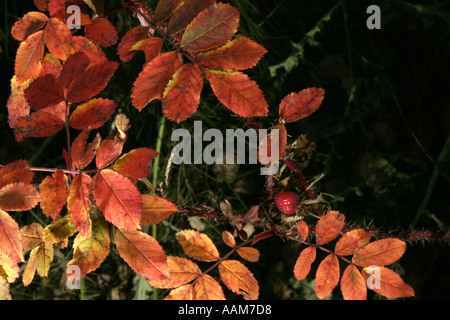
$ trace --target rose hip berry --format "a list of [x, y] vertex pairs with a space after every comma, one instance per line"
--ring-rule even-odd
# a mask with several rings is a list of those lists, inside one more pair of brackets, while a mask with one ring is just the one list
[[274, 200], [276, 207], [277, 205], [278, 210], [287, 215], [291, 215], [295, 214], [295, 210], [299, 202], [299, 197], [296, 193], [291, 191], [286, 191], [288, 192], [283, 192], [275, 196]]

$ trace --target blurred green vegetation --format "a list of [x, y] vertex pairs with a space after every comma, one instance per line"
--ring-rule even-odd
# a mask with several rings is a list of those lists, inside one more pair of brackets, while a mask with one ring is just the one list
[[[239, 33], [249, 36], [269, 50], [258, 66], [246, 72], [260, 85], [270, 105], [270, 117], [261, 121], [268, 127], [276, 118], [279, 103], [287, 94], [314, 86], [326, 89], [325, 100], [320, 109], [311, 116], [287, 127], [291, 142], [303, 132], [315, 146], [315, 153], [304, 175], [311, 180], [322, 173], [326, 176], [314, 185], [314, 190], [328, 200], [333, 208], [344, 213], [350, 223], [369, 225], [397, 232], [408, 231], [417, 217], [416, 230], [448, 231], [450, 223], [450, 157], [437, 162], [449, 138], [450, 128], [449, 69], [450, 29], [450, 1], [425, 1], [381, 0], [377, 2], [382, 11], [382, 30], [368, 30], [366, 26], [368, 1], [356, 0], [326, 1], [258, 0], [229, 0], [242, 13]], [[228, 199], [236, 210], [242, 212], [262, 200], [265, 183], [254, 166], [233, 167], [183, 166], [172, 169], [169, 193], [172, 200], [180, 204], [198, 207], [205, 204], [218, 208], [218, 201]], [[14, 72], [14, 59], [18, 44], [10, 35], [10, 27], [27, 12], [35, 9], [31, 1], [8, 1], [1, 3], [0, 44], [1, 78], [0, 97], [0, 165], [23, 158], [30, 160], [34, 166], [64, 167], [61, 149], [65, 144], [64, 132], [45, 139], [30, 139], [18, 144], [7, 122], [6, 102], [10, 93], [9, 82]], [[299, 282], [292, 277], [292, 269], [301, 247], [271, 239], [257, 244], [262, 253], [261, 262], [249, 266], [259, 281], [262, 299], [314, 299], [312, 279]], [[417, 299], [446, 299], [450, 298], [449, 249], [444, 243], [410, 243], [404, 257], [392, 267], [415, 289]], [[160, 103], [154, 102], [140, 113], [131, 106], [130, 95], [133, 82], [142, 68], [143, 56], [138, 54], [131, 62], [121, 65], [102, 96], [113, 98], [132, 123], [125, 151], [138, 147], [155, 148], [162, 117]], [[132, 299], [135, 295], [139, 280], [114, 250], [101, 267], [85, 278], [85, 299]], [[205, 127], [224, 129], [243, 127], [244, 123], [219, 104], [206, 85], [200, 109], [192, 118], [178, 126], [166, 121], [162, 133], [163, 141], [157, 179], [161, 181], [171, 148], [170, 134], [177, 126], [192, 130], [194, 120], [202, 120]], [[24, 288], [20, 281], [12, 286], [13, 299], [79, 299], [79, 293], [65, 289], [64, 265], [71, 257], [71, 250], [58, 250], [48, 279], [36, 277], [30, 286]], [[156, 230], [158, 239], [168, 253], [181, 253], [174, 239], [175, 230], [191, 227], [194, 222], [180, 215], [175, 215]], [[121, 36], [139, 22], [124, 10], [110, 17]], [[218, 238], [224, 226], [211, 221], [201, 221], [201, 226], [209, 236]], [[37, 212], [14, 214], [21, 224], [47, 221]], [[111, 60], [119, 60], [113, 47], [106, 51]], [[115, 7], [121, 1], [107, 1], [107, 8]], [[164, 297], [167, 291], [160, 290], [153, 297]], [[332, 299], [341, 299], [339, 290], [335, 290]], [[104, 137], [110, 128], [106, 125], [100, 132]], [[380, 298], [371, 292], [369, 299]], [[227, 249], [219, 246], [219, 252]]]

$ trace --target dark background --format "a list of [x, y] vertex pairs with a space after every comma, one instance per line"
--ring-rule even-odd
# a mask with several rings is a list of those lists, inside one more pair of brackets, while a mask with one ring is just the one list
[[[450, 134], [449, 63], [450, 1], [376, 1], [382, 12], [382, 30], [368, 30], [366, 8], [374, 2], [355, 0], [331, 1], [310, 1], [286, 0], [264, 1], [234, 0], [229, 2], [241, 11], [240, 33], [250, 37], [269, 50], [257, 67], [245, 72], [260, 85], [270, 105], [270, 117], [263, 122], [268, 127], [276, 118], [280, 101], [288, 94], [309, 87], [323, 87], [326, 92], [322, 107], [311, 116], [288, 126], [289, 142], [304, 133], [315, 146], [315, 153], [304, 175], [311, 180], [323, 173], [325, 177], [313, 186], [315, 191], [327, 199], [333, 208], [344, 213], [349, 222], [359, 225], [371, 225], [396, 234], [413, 230], [431, 230], [435, 233], [447, 231], [450, 223], [450, 155], [438, 163], [438, 158], [444, 150]], [[9, 83], [14, 71], [14, 61], [18, 43], [10, 35], [10, 27], [27, 12], [35, 9], [31, 1], [4, 1], [1, 8], [0, 39], [1, 74], [0, 97], [0, 164], [4, 165], [18, 159], [29, 159], [34, 166], [64, 167], [61, 152], [66, 140], [63, 132], [46, 139], [30, 139], [18, 144], [7, 122], [6, 102], [10, 93]], [[227, 198], [237, 210], [243, 211], [261, 200], [264, 188], [260, 177], [254, 174], [255, 168], [216, 168], [187, 166], [174, 169], [169, 196], [176, 202], [197, 207], [204, 203], [216, 207], [221, 199]], [[438, 241], [409, 242], [407, 251], [400, 261], [392, 266], [415, 290], [417, 299], [450, 299], [449, 245]], [[275, 239], [257, 244], [262, 253], [261, 262], [249, 266], [259, 281], [262, 299], [314, 299], [312, 279], [299, 282], [292, 277], [292, 269], [301, 248]], [[131, 105], [129, 96], [133, 83], [141, 69], [143, 56], [138, 56], [130, 62], [121, 66], [102, 95], [114, 99], [130, 118], [133, 126], [128, 135], [127, 150], [140, 146], [155, 148], [161, 117], [161, 107], [156, 102], [139, 114]], [[128, 299], [133, 297], [136, 283], [132, 272], [114, 252], [101, 267], [87, 277], [87, 298], [98, 299], [115, 298]], [[64, 264], [70, 257], [70, 251], [63, 251], [56, 257], [48, 279], [37, 278], [25, 289], [18, 280], [12, 289], [13, 298], [24, 299], [78, 298], [77, 294], [64, 289]], [[240, 128], [244, 124], [216, 101], [206, 86], [198, 113], [179, 126], [192, 129], [194, 120], [201, 120], [212, 128]], [[128, 12], [121, 12], [110, 17], [121, 35], [138, 23]], [[170, 134], [177, 125], [166, 121], [160, 167], [163, 172], [171, 147]], [[158, 238], [164, 247], [176, 249], [171, 228], [159, 227]], [[203, 221], [202, 226], [209, 235], [218, 237], [222, 229], [212, 221]], [[189, 220], [180, 215], [171, 217], [169, 223], [176, 228], [190, 228]], [[36, 214], [23, 213], [15, 218], [22, 223], [32, 222]], [[113, 47], [106, 50], [110, 59], [119, 61]], [[119, 1], [107, 1], [107, 9], [116, 6]], [[335, 290], [331, 299], [341, 299], [339, 290]], [[378, 295], [370, 294], [369, 299], [379, 299]], [[421, 204], [426, 209], [418, 214]], [[439, 174], [432, 179], [435, 168]], [[159, 291], [160, 298], [168, 292]], [[417, 216], [417, 225], [411, 225]]]

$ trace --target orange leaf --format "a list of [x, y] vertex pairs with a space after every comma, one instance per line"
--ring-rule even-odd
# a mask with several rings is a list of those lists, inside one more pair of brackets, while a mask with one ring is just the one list
[[111, 163], [119, 157], [122, 152], [124, 144], [126, 140], [126, 134], [124, 139], [122, 139], [119, 134], [112, 134], [104, 139], [101, 143], [97, 151], [96, 156], [96, 165], [98, 169], [102, 169]]
[[0, 172], [0, 188], [1, 188], [9, 184], [21, 182], [28, 184], [31, 183], [34, 176], [34, 172], [29, 169], [29, 162], [25, 160], [18, 160], [5, 166]]
[[72, 260], [67, 263], [67, 266], [73, 265], [80, 267], [80, 277], [83, 277], [87, 274], [97, 269], [108, 255], [110, 247], [110, 240], [108, 226], [107, 222], [101, 216], [93, 221], [92, 232], [92, 237], [88, 238], [81, 233], [77, 234], [74, 241], [73, 246], [74, 251]]
[[198, 62], [203, 66], [213, 69], [242, 70], [253, 68], [267, 51], [265, 48], [247, 37], [240, 36], [235, 39], [218, 48], [205, 52], [198, 53]]
[[225, 244], [232, 248], [234, 248], [236, 245], [235, 239], [233, 235], [228, 231], [223, 231], [222, 234], [222, 238]]
[[406, 284], [398, 274], [393, 271], [389, 269], [384, 267], [374, 268], [369, 267], [362, 270], [362, 275], [366, 282], [368, 287], [377, 293], [387, 298], [392, 299], [407, 297], [415, 297], [414, 289], [410, 286]]
[[40, 245], [31, 250], [29, 258], [26, 266], [24, 271], [22, 279], [24, 286], [28, 286], [33, 279], [36, 272], [36, 270], [41, 277], [47, 277], [52, 262], [54, 258], [54, 249], [52, 244], [46, 243], [41, 243]]
[[322, 245], [327, 243], [333, 240], [338, 236], [342, 229], [344, 225], [345, 221], [345, 216], [337, 211], [329, 211], [326, 215], [322, 216], [317, 223], [315, 230], [316, 234], [316, 238], [317, 244]]
[[192, 284], [188, 284], [172, 290], [171, 290], [169, 294], [163, 299], [165, 300], [193, 300], [194, 288]]
[[219, 101], [236, 114], [244, 117], [267, 116], [268, 112], [268, 105], [262, 92], [258, 85], [245, 74], [237, 71], [223, 71], [208, 69], [205, 72], [208, 79], [215, 94]]
[[225, 260], [220, 263], [218, 269], [219, 269], [220, 277], [224, 284], [232, 291], [243, 296], [245, 300], [257, 300], [259, 295], [259, 288], [258, 283], [248, 268], [239, 261], [231, 260]]
[[168, 289], [179, 287], [184, 285], [192, 281], [203, 274], [197, 264], [188, 259], [179, 257], [169, 256], [167, 258], [168, 268], [170, 275], [170, 279], [156, 280], [148, 280], [148, 283], [155, 288]]
[[17, 83], [16, 76], [12, 76], [11, 83], [10, 85], [11, 89], [11, 93], [7, 102], [8, 114], [8, 120], [10, 128], [15, 128], [16, 126], [17, 119], [23, 116], [26, 116], [30, 114], [30, 108], [24, 94], [24, 89], [26, 89], [30, 83], [31, 83], [32, 79], [27, 80], [22, 83]]
[[133, 105], [140, 111], [150, 102], [155, 99], [162, 99], [164, 89], [175, 72], [175, 71], [181, 67], [182, 63], [181, 55], [178, 52], [172, 51], [163, 54], [154, 59], [146, 65], [134, 83], [131, 97]]
[[46, 26], [44, 36], [46, 45], [51, 54], [58, 59], [65, 61], [67, 60], [71, 53], [72, 47], [72, 34], [70, 30], [65, 23], [56, 18], [50, 18]]
[[76, 77], [83, 73], [90, 64], [90, 60], [87, 55], [83, 52], [76, 52], [70, 56], [64, 64], [58, 79], [62, 86], [68, 88]]
[[67, 208], [70, 219], [74, 224], [79, 231], [87, 238], [91, 238], [91, 227], [90, 210], [91, 206], [90, 199], [90, 185], [92, 181], [91, 177], [86, 174], [82, 173], [73, 178], [70, 188], [69, 193], [67, 200]]
[[194, 285], [193, 298], [195, 300], [226, 300], [222, 289], [219, 283], [212, 277], [207, 274], [203, 274]]
[[140, 223], [142, 212], [142, 197], [135, 185], [129, 179], [122, 175], [111, 170], [105, 169], [96, 174], [93, 180], [93, 195], [98, 207], [107, 220], [119, 228], [125, 230], [132, 230], [141, 229]]
[[114, 27], [108, 19], [104, 18], [97, 17], [97, 18], [92, 19], [92, 23], [87, 25], [85, 28], [85, 34], [92, 42], [101, 47], [108, 47], [116, 44], [118, 40], [118, 36], [116, 28]]
[[39, 110], [51, 106], [55, 105], [59, 103], [64, 100], [64, 89], [56, 78], [53, 74], [47, 74], [37, 78], [24, 90], [24, 94], [27, 101], [32, 110]]
[[42, 67], [39, 61], [43, 58], [44, 52], [44, 32], [45, 31], [41, 30], [29, 36], [26, 41], [23, 41], [20, 45], [17, 51], [15, 63], [15, 74], [17, 82], [21, 83], [29, 79], [37, 76], [40, 72]]
[[366, 283], [358, 268], [353, 265], [349, 265], [345, 270], [342, 276], [340, 284], [342, 295], [345, 300], [366, 300], [367, 296], [367, 290]]
[[297, 231], [301, 237], [302, 238], [305, 242], [309, 234], [309, 228], [305, 221], [304, 220], [300, 220], [297, 224]]
[[25, 138], [34, 137], [47, 137], [52, 135], [62, 129], [64, 125], [64, 121], [58, 116], [48, 112], [40, 110], [29, 115], [20, 118], [16, 120], [15, 137], [18, 142], [22, 142]]
[[[17, 262], [14, 261], [4, 254], [0, 252], [0, 280], [4, 279], [10, 283], [13, 283], [19, 276], [20, 269]], [[0, 286], [3, 284], [0, 281]], [[1, 288], [0, 288], [0, 292], [1, 292]]]
[[36, 206], [39, 203], [40, 199], [39, 193], [33, 185], [21, 182], [10, 184], [5, 186], [0, 189], [0, 209], [8, 211], [24, 211], [29, 210]]
[[155, 9], [154, 14], [154, 19], [155, 23], [163, 21], [167, 19], [178, 9], [184, 4], [184, 0], [163, 0], [159, 1]]
[[201, 51], [205, 51], [222, 45], [229, 41], [237, 31], [239, 23], [239, 11], [228, 4], [218, 3], [200, 12], [190, 24], [186, 28], [181, 41], [181, 46], [184, 50], [196, 52]]
[[330, 254], [320, 263], [316, 273], [315, 282], [315, 293], [319, 299], [324, 299], [330, 295], [334, 288], [338, 285], [339, 281], [340, 274], [339, 263], [336, 255]]
[[133, 58], [136, 53], [136, 50], [131, 50], [134, 45], [138, 42], [147, 38], [149, 31], [149, 27], [141, 26], [133, 28], [126, 32], [124, 36], [122, 37], [121, 41], [117, 47], [117, 51], [121, 60], [124, 62], [128, 62]]
[[168, 34], [173, 34], [183, 30], [201, 11], [215, 3], [215, 0], [192, 0], [188, 1], [184, 1], [184, 3], [179, 9], [175, 11], [170, 20], [168, 24], [167, 31]]
[[294, 276], [295, 276], [297, 280], [301, 280], [305, 279], [308, 275], [310, 271], [312, 263], [315, 261], [316, 257], [316, 247], [312, 246], [308, 246], [307, 248], [303, 249], [298, 258], [294, 267]]
[[145, 58], [146, 62], [144, 64], [144, 69], [147, 64], [160, 55], [164, 42], [163, 38], [153, 37], [151, 38], [147, 38], [139, 41], [133, 45], [130, 51], [130, 52], [143, 51], [144, 51]]
[[67, 201], [68, 193], [69, 193], [67, 184], [68, 182], [67, 176], [65, 175], [63, 171], [59, 170], [53, 174], [53, 177], [47, 176], [42, 182], [39, 187], [40, 191], [41, 199], [40, 205], [43, 212], [47, 217], [52, 217], [53, 220], [58, 216]]
[[76, 167], [80, 170], [84, 169], [93, 159], [100, 145], [101, 139], [99, 132], [90, 144], [86, 144], [89, 133], [89, 130], [83, 130], [74, 140], [72, 144], [72, 159]]
[[82, 130], [86, 129], [90, 130], [99, 128], [103, 126], [105, 122], [109, 120], [114, 113], [118, 105], [114, 101], [107, 99], [103, 99], [99, 98], [97, 99], [93, 99], [78, 106], [73, 112], [70, 117], [70, 126], [75, 129]]
[[39, 75], [39, 76], [43, 76], [49, 74], [51, 74], [57, 78], [58, 78], [62, 70], [62, 65], [60, 60], [59, 60], [49, 53], [46, 53], [43, 60], [41, 61], [42, 67], [41, 71]]
[[67, 96], [67, 100], [72, 103], [76, 103], [84, 101], [89, 99], [93, 97], [102, 91], [107, 85], [111, 77], [112, 77], [119, 65], [117, 62], [106, 61], [90, 67], [82, 73], [77, 76], [73, 81], [68, 89]]
[[201, 92], [203, 88], [203, 79], [201, 70], [197, 64], [186, 64], [177, 70], [168, 84], [164, 92], [162, 102], [162, 108], [164, 113], [169, 120], [174, 121], [178, 123], [191, 117], [193, 113], [195, 113], [198, 108], [200, 101]]
[[[108, 60], [105, 54], [101, 49], [101, 48], [92, 43], [90, 40], [85, 37], [81, 36], [73, 36], [73, 40], [72, 44], [73, 48], [72, 53], [81, 52], [85, 54], [89, 59], [92, 65], [100, 64], [108, 61]], [[80, 70], [83, 72], [85, 70]]]
[[34, 33], [43, 27], [48, 21], [48, 17], [44, 14], [40, 12], [33, 11], [26, 14], [19, 20], [14, 24], [11, 30], [11, 35], [17, 40], [21, 41], [25, 41], [28, 37], [30, 35]]
[[335, 248], [335, 252], [337, 255], [344, 256], [353, 254], [360, 248], [366, 245], [370, 240], [373, 234], [366, 232], [362, 229], [357, 229], [346, 233], [337, 241]]
[[20, 229], [20, 230], [23, 246], [23, 251], [27, 251], [32, 249], [41, 242], [42, 242], [43, 232], [43, 227], [38, 223], [34, 223], [25, 226]]
[[401, 258], [404, 253], [406, 249], [406, 243], [401, 240], [393, 238], [388, 238], [375, 241], [359, 249], [354, 255], [352, 259], [353, 263], [361, 267], [368, 267], [374, 265], [381, 267], [391, 264]]
[[117, 249], [120, 255], [135, 272], [152, 280], [163, 280], [170, 277], [166, 255], [159, 243], [154, 238], [149, 235], [139, 231], [126, 231], [115, 228], [115, 237]]
[[324, 98], [325, 89], [319, 88], [309, 88], [305, 89], [298, 93], [292, 93], [284, 98], [281, 103], [279, 109], [279, 114], [281, 119], [286, 123], [293, 122], [297, 121], [308, 116], [317, 110], [320, 106]]
[[200, 261], [204, 261], [208, 262], [217, 261], [220, 257], [220, 256], [216, 247], [212, 241], [207, 235], [194, 230], [184, 230], [176, 233], [176, 238], [179, 243], [183, 249], [185, 254], [190, 257]]
[[143, 203], [141, 223], [143, 225], [150, 225], [157, 224], [169, 218], [173, 214], [178, 211], [176, 205], [158, 196], [146, 195], [142, 195]]
[[126, 176], [131, 177], [136, 179], [148, 177], [151, 173], [150, 169], [151, 169], [153, 158], [158, 156], [160, 154], [152, 149], [146, 148], [139, 148], [133, 150], [119, 158], [114, 164], [112, 168], [116, 171]]
[[24, 260], [22, 239], [18, 223], [4, 211], [0, 209], [0, 252], [4, 254], [9, 257], [12, 261], [17, 262], [23, 262]]
[[237, 253], [244, 259], [250, 262], [255, 262], [259, 261], [260, 256], [260, 252], [256, 248], [250, 247], [241, 247], [237, 249]]

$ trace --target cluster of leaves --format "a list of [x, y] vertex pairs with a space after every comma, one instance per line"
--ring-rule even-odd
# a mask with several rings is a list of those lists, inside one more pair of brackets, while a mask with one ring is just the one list
[[[150, 284], [158, 288], [173, 289], [166, 299], [225, 299], [220, 283], [207, 273], [217, 267], [222, 281], [232, 292], [243, 295], [244, 299], [257, 299], [259, 295], [258, 283], [248, 268], [242, 262], [227, 259], [235, 252], [249, 262], [259, 261], [259, 251], [252, 247], [256, 242], [277, 235], [309, 245], [300, 256], [293, 273], [299, 279], [305, 278], [315, 257], [315, 250], [335, 238], [343, 228], [343, 216], [331, 211], [320, 219], [316, 227], [317, 246], [306, 242], [305, 225], [300, 222], [298, 230], [303, 240], [278, 231], [276, 226], [261, 213], [259, 206], [255, 206], [244, 216], [237, 216], [224, 211], [216, 216], [229, 221], [244, 241], [238, 246], [230, 232], [223, 232], [223, 241], [233, 249], [222, 257], [209, 236], [192, 230], [180, 231], [176, 238], [188, 257], [204, 262], [214, 262], [213, 266], [204, 272], [190, 259], [168, 256], [156, 239], [141, 230], [143, 225], [158, 224], [177, 212], [193, 212], [157, 195], [143, 194], [138, 190], [137, 183], [151, 174], [151, 165], [158, 152], [148, 148], [139, 148], [122, 155], [130, 123], [125, 114], [116, 114], [114, 121], [115, 132], [105, 138], [91, 132], [102, 127], [116, 113], [117, 105], [112, 99], [94, 98], [105, 89], [121, 63], [108, 60], [101, 47], [117, 46], [117, 53], [123, 63], [129, 62], [140, 49], [145, 53], [146, 61], [134, 84], [131, 96], [133, 106], [140, 111], [155, 99], [161, 100], [163, 114], [176, 123], [189, 119], [198, 108], [205, 78], [209, 83], [217, 99], [233, 113], [243, 118], [267, 116], [269, 107], [259, 86], [241, 71], [254, 67], [266, 52], [263, 47], [247, 37], [235, 36], [239, 25], [239, 11], [232, 6], [211, 0], [160, 0], [153, 12], [139, 1], [128, 1], [121, 7], [133, 10], [142, 24], [130, 30], [120, 40], [115, 27], [102, 15], [89, 16], [85, 4], [92, 1], [72, 0], [34, 0], [39, 11], [28, 13], [12, 27], [12, 36], [21, 42], [16, 55], [15, 73], [11, 81], [11, 95], [7, 104], [10, 125], [18, 142], [31, 137], [48, 137], [65, 128], [68, 142], [63, 152], [67, 169], [32, 168], [28, 161], [20, 159], [0, 169], [0, 297], [8, 298], [7, 283], [13, 283], [19, 276], [19, 263], [25, 262], [24, 252], [30, 251], [22, 279], [24, 285], [30, 284], [36, 274], [46, 277], [54, 257], [54, 248], [67, 248], [73, 235], [73, 256], [66, 266], [78, 266], [82, 277], [97, 269], [109, 254], [111, 243], [115, 245], [119, 254], [135, 272], [146, 278]], [[342, 275], [341, 286], [345, 298], [365, 298], [363, 279], [367, 273], [368, 263], [384, 266], [398, 260], [406, 246], [393, 238], [368, 244], [370, 237], [357, 230], [344, 234], [336, 246], [336, 250], [323, 260], [316, 275], [316, 291], [319, 298], [327, 297], [339, 280], [337, 257], [354, 254], [351, 264]], [[298, 121], [316, 111], [324, 98], [324, 89], [310, 88], [287, 96], [280, 104], [277, 129], [281, 132], [280, 154], [283, 161], [288, 160], [286, 123]], [[29, 211], [39, 204], [44, 216], [52, 217], [52, 222], [44, 227], [37, 223], [20, 227], [8, 212]], [[378, 292], [388, 297], [402, 297], [414, 295], [412, 289], [383, 268], [381, 283], [399, 290], [384, 289]], [[70, 4], [81, 8], [81, 23], [85, 35], [77, 35], [68, 28], [66, 10]], [[269, 137], [260, 144], [260, 163], [267, 163], [261, 156], [271, 151]], [[33, 184], [34, 171], [53, 172], [37, 185]], [[263, 227], [269, 230], [253, 236], [254, 227]], [[71, 129], [80, 131], [73, 141], [70, 136]], [[162, 52], [165, 43], [174, 50]]]

